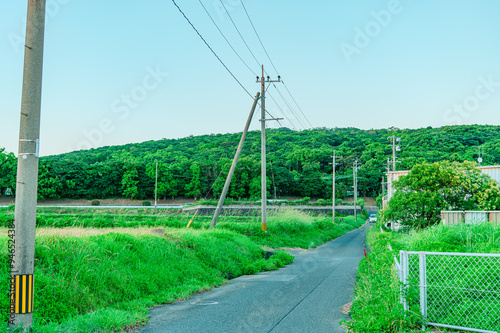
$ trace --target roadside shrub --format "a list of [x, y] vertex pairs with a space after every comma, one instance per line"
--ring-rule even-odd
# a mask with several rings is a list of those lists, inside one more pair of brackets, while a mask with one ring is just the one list
[[313, 204], [316, 206], [330, 206], [332, 205], [332, 201], [331, 200], [319, 199]]
[[365, 206], [365, 202], [364, 199], [359, 198], [359, 200], [358, 198], [356, 203], [358, 207], [359, 206], [360, 206], [362, 210], [363, 210]]
[[91, 205], [95, 206], [99, 206], [100, 205], [100, 201], [98, 200], [92, 200]]
[[151, 206], [151, 203], [148, 201], [143, 201], [142, 204], [142, 206]]
[[289, 203], [292, 205], [306, 205], [310, 203], [311, 198], [309, 197], [303, 197], [305, 198], [295, 200]]

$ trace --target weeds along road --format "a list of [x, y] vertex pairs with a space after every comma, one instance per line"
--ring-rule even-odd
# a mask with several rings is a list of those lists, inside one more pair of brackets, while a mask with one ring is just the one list
[[341, 311], [343, 306], [352, 300], [356, 274], [359, 262], [363, 255], [363, 247], [365, 243], [366, 225], [315, 249], [300, 251], [294, 251], [295, 261], [286, 267], [276, 271], [249, 276], [242, 276], [232, 280], [226, 285], [203, 294], [197, 295], [186, 301], [171, 305], [162, 306], [151, 310], [149, 324], [134, 332], [147, 333], [170, 332], [315, 332], [346, 332], [339, 323], [345, 316]]

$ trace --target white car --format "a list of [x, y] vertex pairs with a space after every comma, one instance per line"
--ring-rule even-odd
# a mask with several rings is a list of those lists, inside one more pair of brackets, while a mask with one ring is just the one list
[[372, 223], [376, 223], [377, 221], [377, 215], [375, 214], [370, 214], [369, 217], [369, 222]]

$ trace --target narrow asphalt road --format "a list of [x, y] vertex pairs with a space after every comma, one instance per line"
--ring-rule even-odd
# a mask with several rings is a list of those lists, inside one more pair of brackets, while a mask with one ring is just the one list
[[358, 265], [363, 255], [363, 247], [365, 243], [366, 225], [315, 249], [294, 252], [295, 261], [286, 267], [276, 271], [241, 277], [231, 280], [228, 284], [179, 303], [155, 308], [150, 311], [150, 320], [147, 325], [137, 331], [141, 333], [180, 332], [327, 332], [346, 332], [339, 323], [345, 316], [341, 311], [342, 307], [352, 299]]

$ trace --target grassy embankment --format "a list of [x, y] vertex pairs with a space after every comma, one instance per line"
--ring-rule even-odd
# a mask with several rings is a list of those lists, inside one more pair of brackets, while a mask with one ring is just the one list
[[[223, 217], [215, 230], [207, 230], [210, 222], [210, 217], [197, 217], [189, 229], [185, 228], [191, 216], [169, 214], [161, 211], [120, 209], [113, 212], [98, 210], [87, 211], [69, 210], [61, 211], [45, 208], [38, 211], [37, 227], [57, 228], [78, 227], [83, 229], [92, 228], [116, 228], [114, 232], [102, 235], [80, 237], [49, 235], [37, 236], [35, 259], [35, 306], [34, 319], [36, 332], [117, 332], [145, 322], [149, 307], [185, 299], [194, 294], [223, 284], [229, 279], [244, 274], [253, 274], [261, 271], [277, 269], [291, 262], [294, 257], [281, 250], [266, 260], [263, 248], [296, 247], [314, 247], [354, 229], [362, 224], [360, 218], [356, 224], [352, 217], [346, 217], [343, 222], [333, 225], [328, 217], [314, 217], [297, 212], [286, 211], [269, 217], [268, 234], [262, 233], [257, 217]], [[0, 209], [0, 243], [0, 317], [4, 328], [8, 314], [8, 262], [5, 231], [6, 222], [13, 217], [11, 209]], [[142, 229], [146, 227], [163, 228], [166, 235], [136, 235], [119, 232], [122, 227]]]
[[[352, 318], [348, 325], [352, 332], [411, 332], [420, 328], [422, 322], [418, 308], [410, 308], [410, 312], [405, 313], [400, 302], [400, 286], [394, 264], [394, 256], [399, 259], [399, 250], [419, 251], [482, 253], [500, 253], [500, 227], [488, 223], [477, 225], [458, 225], [450, 227], [440, 225], [429, 228], [423, 231], [406, 234], [402, 232], [381, 231], [379, 223], [367, 233], [367, 242], [372, 249], [368, 256], [361, 261], [358, 272], [355, 296], [351, 312]], [[464, 293], [455, 301], [469, 307], [476, 302], [483, 302], [476, 294]], [[500, 313], [490, 314], [489, 319], [496, 320], [500, 330]], [[443, 279], [453, 272], [447, 271], [442, 274]], [[500, 276], [500, 268], [498, 266], [496, 276]], [[471, 266], [471, 277], [475, 274]], [[388, 245], [394, 250], [389, 250]]]

